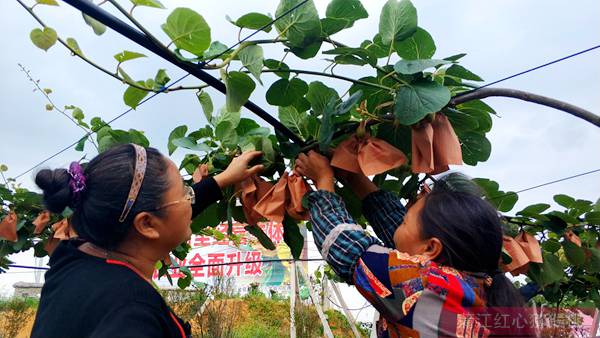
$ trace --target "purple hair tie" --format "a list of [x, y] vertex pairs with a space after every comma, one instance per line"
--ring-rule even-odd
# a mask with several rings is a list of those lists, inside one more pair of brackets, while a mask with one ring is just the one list
[[81, 192], [86, 188], [86, 180], [81, 165], [77, 162], [72, 162], [68, 170], [67, 171], [71, 177], [69, 184], [71, 190], [73, 195], [74, 200], [77, 204], [79, 201], [81, 196]]

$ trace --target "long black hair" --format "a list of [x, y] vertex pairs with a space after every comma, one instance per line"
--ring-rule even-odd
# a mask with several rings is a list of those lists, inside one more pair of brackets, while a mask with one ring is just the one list
[[442, 251], [435, 261], [462, 271], [487, 274], [492, 278], [492, 282], [486, 291], [487, 305], [491, 307], [500, 307], [523, 306], [524, 302], [518, 291], [499, 268], [502, 246], [502, 224], [497, 210], [488, 202], [482, 198], [483, 194], [477, 185], [463, 174], [457, 173], [450, 173], [436, 180], [435, 184], [431, 192], [425, 196], [424, 205], [420, 215], [421, 227], [421, 232], [424, 239], [436, 237], [444, 244]]
[[[152, 210], [160, 205], [164, 193], [168, 190], [167, 163], [163, 155], [154, 148], [146, 148], [147, 158], [146, 173], [140, 191], [133, 207], [126, 219], [122, 223], [118, 221], [128, 195], [132, 181], [135, 163], [135, 148], [129, 144], [115, 146], [98, 155], [85, 165], [84, 174], [86, 181], [86, 187], [78, 199], [75, 199], [69, 185], [71, 177], [66, 169], [44, 169], [38, 172], [35, 178], [35, 182], [43, 191], [44, 204], [49, 211], [55, 213], [62, 213], [67, 206], [74, 210], [70, 221], [79, 237], [107, 249], [115, 249], [126, 236], [132, 226], [135, 215], [141, 211]], [[160, 212], [156, 212], [157, 216], [162, 216]]]

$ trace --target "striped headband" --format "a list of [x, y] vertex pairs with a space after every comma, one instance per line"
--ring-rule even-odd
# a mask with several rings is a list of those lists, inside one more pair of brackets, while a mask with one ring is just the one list
[[120, 223], [124, 222], [133, 207], [143, 182], [145, 174], [147, 163], [147, 159], [146, 152], [145, 148], [136, 144], [131, 144], [135, 150], [135, 164], [133, 178], [128, 196], [123, 210], [119, 220]]

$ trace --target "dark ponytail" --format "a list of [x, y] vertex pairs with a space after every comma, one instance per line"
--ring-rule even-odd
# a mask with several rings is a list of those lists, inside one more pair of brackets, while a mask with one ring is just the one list
[[504, 272], [498, 270], [492, 274], [492, 281], [491, 285], [487, 287], [486, 295], [487, 297], [487, 305], [490, 307], [521, 307], [525, 305], [524, 299], [517, 288], [512, 283], [506, 276]]
[[44, 204], [49, 211], [53, 213], [60, 213], [64, 211], [66, 207], [72, 205], [72, 193], [69, 187], [70, 176], [66, 169], [56, 169], [52, 170], [48, 169], [43, 169], [36, 174], [35, 182], [37, 186], [44, 191], [43, 200]]
[[438, 263], [453, 267], [461, 271], [477, 273], [490, 276], [492, 280], [491, 286], [486, 287], [487, 305], [491, 307], [503, 307], [522, 306], [524, 302], [518, 291], [502, 272], [498, 270], [502, 247], [502, 224], [497, 210], [490, 204], [482, 198], [483, 194], [476, 184], [464, 175], [459, 173], [451, 173], [436, 180], [434, 187], [430, 193], [426, 195], [423, 209], [420, 216], [422, 227], [422, 235], [424, 239], [435, 237], [439, 239], [443, 245], [442, 253], [435, 259]]
[[[123, 223], [118, 221], [128, 195], [132, 181], [135, 163], [135, 151], [132, 145], [125, 144], [115, 146], [99, 154], [88, 163], [84, 164], [85, 188], [75, 199], [69, 185], [71, 176], [66, 169], [42, 170], [36, 174], [35, 182], [43, 191], [43, 200], [48, 210], [54, 213], [62, 213], [66, 207], [71, 207], [73, 212], [70, 222], [79, 236], [84, 239], [106, 249], [114, 249], [126, 236], [131, 228], [135, 215], [142, 211], [153, 210], [161, 204], [164, 194], [168, 189], [167, 160], [159, 151], [153, 148], [146, 148], [147, 164], [145, 176], [139, 194], [131, 211]], [[156, 216], [162, 216], [161, 211], [155, 211]]]

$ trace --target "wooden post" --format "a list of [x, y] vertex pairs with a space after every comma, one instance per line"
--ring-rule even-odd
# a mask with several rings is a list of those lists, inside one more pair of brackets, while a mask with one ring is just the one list
[[290, 338], [296, 338], [295, 314], [296, 291], [297, 287], [296, 272], [296, 266], [295, 261], [291, 261], [290, 264], [291, 269], [290, 270], [290, 328]]
[[590, 335], [591, 333], [591, 337], [595, 337], [597, 335], [599, 327], [600, 321], [600, 312], [597, 308], [594, 312], [593, 317], [593, 321], [591, 330]]
[[310, 280], [303, 270], [304, 269], [299, 269], [300, 273], [304, 279], [306, 281], [311, 299], [316, 308], [318, 314], [323, 326], [325, 336], [329, 338], [334, 338], [333, 334], [328, 324], [327, 320], [323, 311], [320, 303], [319, 305], [318, 299], [315, 294]]
[[361, 338], [361, 337], [356, 327], [356, 323], [353, 316], [348, 309], [348, 308], [335, 282], [332, 281], [331, 286], [332, 287], [341, 306], [351, 327], [353, 333], [356, 338]]
[[329, 291], [328, 282], [327, 276], [323, 275], [322, 291], [323, 295], [322, 299], [323, 309], [325, 311], [330, 309], [331, 305], [329, 299]]
[[370, 338], [377, 338], [377, 323], [379, 319], [379, 313], [376, 309], [374, 312], [374, 316], [373, 321], [372, 328], [370, 336]]

